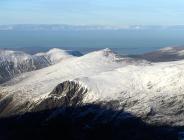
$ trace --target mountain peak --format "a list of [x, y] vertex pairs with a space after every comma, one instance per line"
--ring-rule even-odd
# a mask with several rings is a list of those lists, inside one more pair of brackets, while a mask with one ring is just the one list
[[58, 48], [53, 48], [49, 50], [48, 53], [51, 52], [59, 52], [64, 51], [62, 52], [66, 51]]
[[103, 51], [102, 49], [104, 56], [114, 55], [117, 56], [117, 53], [113, 52], [114, 51], [109, 48], [105, 48]]
[[112, 49], [108, 48], [105, 48], [104, 51], [107, 52], [112, 52]]

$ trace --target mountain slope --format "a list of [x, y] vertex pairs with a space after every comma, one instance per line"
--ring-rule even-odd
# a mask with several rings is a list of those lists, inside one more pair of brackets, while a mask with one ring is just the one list
[[[146, 61], [120, 57], [108, 49], [93, 52], [80, 57], [76, 57], [62, 61], [54, 65], [35, 71], [22, 74], [4, 85], [0, 87], [1, 89], [0, 104], [1, 102], [0, 115], [2, 116], [6, 116], [25, 113], [26, 112], [32, 112], [55, 108], [73, 106], [73, 107], [89, 104], [98, 104], [102, 105], [107, 103], [111, 104], [112, 109], [118, 111], [123, 110], [141, 118], [148, 123], [155, 124], [162, 124], [176, 126], [183, 126], [184, 122], [183, 115], [184, 117], [183, 107], [184, 95], [183, 97], [184, 89], [184, 60], [170, 62], [156, 63], [151, 63]], [[116, 118], [124, 116], [115, 115]], [[58, 113], [57, 110], [53, 115]]]
[[[144, 66], [139, 66], [131, 65], [113, 70], [86, 77], [82, 77], [72, 81], [64, 82], [56, 87], [51, 93], [44, 97], [42, 97], [37, 100], [33, 102], [33, 106], [30, 106], [30, 110], [34, 111], [37, 110], [37, 111], [44, 110], [48, 108], [53, 108], [67, 106], [78, 106], [88, 104], [103, 104], [107, 102], [112, 104], [114, 110], [123, 110], [143, 119], [145, 121], [152, 124], [160, 124], [178, 126], [184, 126], [184, 121], [183, 117], [184, 113], [183, 102], [184, 98], [183, 94], [184, 90], [184, 60], [179, 62], [171, 63], [163, 63], [155, 64]], [[72, 88], [75, 84], [78, 88]]]
[[66, 51], [58, 49], [53, 49], [46, 53], [41, 53], [33, 55], [30, 55], [23, 52], [18, 51], [4, 50], [0, 50], [0, 84], [9, 80], [15, 76], [22, 73], [39, 69], [43, 68], [56, 63], [62, 60], [63, 59], [70, 58], [74, 56], [81, 55], [77, 52], [71, 51]]
[[160, 49], [156, 51], [150, 52], [144, 54], [138, 55], [135, 57], [147, 60], [153, 62], [165, 62], [174, 61], [183, 60], [184, 58], [184, 47], [180, 46], [175, 46], [173, 47], [168, 47]]
[[16, 105], [19, 106], [24, 103], [28, 101], [33, 102], [39, 99], [40, 98], [47, 96], [56, 86], [64, 81], [76, 79], [82, 77], [87, 77], [108, 71], [111, 71], [115, 69], [120, 67], [124, 67], [128, 65], [149, 65], [149, 63], [145, 61], [134, 61], [133, 59], [129, 58], [122, 58], [108, 49], [104, 49], [106, 50], [102, 50], [90, 53], [80, 57], [75, 57], [68, 59], [67, 59], [56, 64], [43, 69], [27, 73], [22, 74], [8, 82], [3, 86], [1, 88], [2, 93], [4, 98], [7, 96], [13, 96], [13, 107], [14, 105], [13, 111], [10, 111], [10, 109], [6, 109], [13, 113], [16, 106]]

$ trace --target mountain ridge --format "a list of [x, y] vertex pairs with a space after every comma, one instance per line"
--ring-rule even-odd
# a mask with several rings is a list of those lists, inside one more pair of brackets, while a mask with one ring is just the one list
[[45, 53], [41, 53], [33, 55], [28, 54], [21, 51], [4, 50], [0, 50], [0, 72], [1, 70], [0, 79], [0, 84], [1, 84], [11, 79], [15, 76], [22, 73], [40, 69], [57, 63], [63, 59], [71, 58], [72, 57], [81, 55], [80, 53], [72, 51], [66, 51], [59, 49], [54, 48], [56, 49], [51, 49], [51, 50]]
[[[96, 51], [79, 57], [73, 57], [69, 59], [65, 59], [57, 63], [42, 69], [24, 73], [14, 78], [5, 84], [0, 86], [0, 105], [1, 103], [0, 114], [1, 117], [5, 116], [18, 115], [30, 112], [42, 111], [48, 109], [64, 107], [76, 107], [89, 104], [98, 104], [102, 105], [107, 103], [112, 105], [112, 109], [118, 111], [124, 110], [140, 118], [145, 122], [149, 124], [158, 124], [167, 125], [175, 127], [180, 127], [184, 126], [183, 102], [184, 98], [183, 94], [184, 90], [184, 60], [173, 61], [169, 62], [152, 62], [119, 56], [109, 49]], [[161, 51], [171, 50], [172, 48], [162, 49]], [[121, 115], [115, 117], [126, 117]], [[54, 114], [57, 115], [57, 110]]]

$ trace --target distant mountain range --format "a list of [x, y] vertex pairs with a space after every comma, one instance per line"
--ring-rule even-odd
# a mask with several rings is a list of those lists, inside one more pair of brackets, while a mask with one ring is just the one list
[[96, 25], [92, 26], [88, 25], [74, 25], [56, 24], [14, 24], [12, 25], [0, 25], [0, 31], [7, 30], [18, 30], [35, 31], [54, 31], [71, 30], [105, 30], [146, 30], [157, 29], [161, 30], [170, 29], [177, 29], [184, 30], [184, 25], [180, 25], [166, 26], [157, 25], [153, 26], [143, 25], [139, 25], [121, 26], [108, 26]]

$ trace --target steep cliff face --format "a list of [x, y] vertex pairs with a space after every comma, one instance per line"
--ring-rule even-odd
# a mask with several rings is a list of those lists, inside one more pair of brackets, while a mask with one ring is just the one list
[[4, 95], [4, 97], [0, 98], [0, 116], [10, 116], [19, 114], [23, 114], [27, 112], [35, 112], [52, 109], [63, 107], [76, 107], [82, 105], [83, 105], [83, 99], [88, 90], [88, 89], [84, 87], [79, 83], [75, 81], [66, 81], [56, 86], [54, 90], [51, 93], [44, 97], [31, 102], [31, 101], [26, 100], [19, 104], [15, 106], [14, 104], [16, 101], [16, 97], [13, 95]]
[[[29, 56], [25, 56], [18, 58], [14, 57], [16, 58], [10, 59], [2, 58], [3, 56], [0, 57], [0, 84], [7, 81], [11, 79], [15, 76], [22, 73], [31, 71], [43, 68], [49, 66], [50, 64], [48, 60], [42, 57], [32, 57], [28, 55]], [[20, 59], [22, 60], [19, 60]]]
[[57, 49], [51, 49], [51, 50], [45, 53], [41, 53], [33, 55], [27, 54], [23, 52], [18, 51], [4, 50], [0, 50], [0, 84], [1, 84], [11, 79], [17, 75], [23, 73], [36, 70], [47, 67], [51, 65], [55, 64], [61, 61], [62, 60], [76, 56], [80, 56], [82, 55], [78, 52], [74, 51], [68, 51]]
[[73, 106], [75, 107], [83, 104], [83, 98], [87, 92], [88, 90], [79, 83], [72, 81], [66, 81], [62, 83], [56, 86], [56, 87], [47, 97], [42, 99], [35, 104], [34, 103], [31, 107], [31, 111], [38, 111], [50, 109], [62, 107], [66, 107]]

